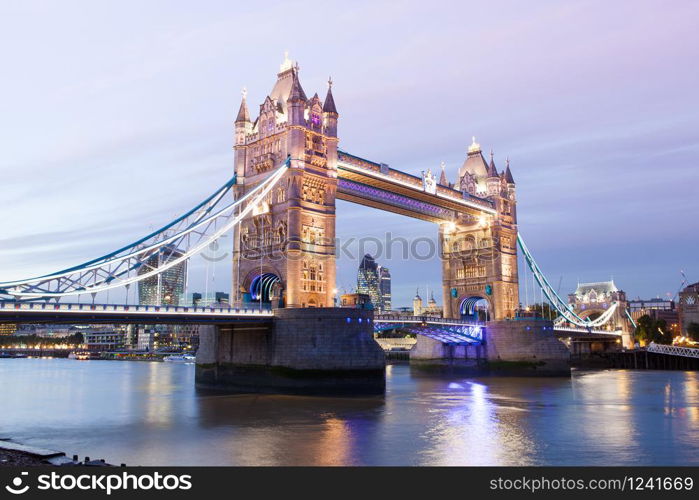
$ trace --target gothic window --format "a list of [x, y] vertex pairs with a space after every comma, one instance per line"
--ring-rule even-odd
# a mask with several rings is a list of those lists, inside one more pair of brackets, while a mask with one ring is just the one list
[[277, 203], [283, 203], [285, 200], [285, 193], [284, 189], [280, 187], [280, 188], [277, 189]]
[[304, 259], [303, 263], [302, 278], [302, 290], [307, 291], [316, 292], [314, 291], [322, 292], [324, 288], [323, 285], [324, 276], [322, 270], [322, 265], [312, 261], [310, 263]]
[[466, 278], [470, 278], [485, 277], [485, 266], [475, 266], [467, 266], [465, 270], [465, 274]]
[[314, 113], [311, 114], [311, 121], [314, 126], [320, 126], [320, 118], [319, 114], [314, 112]]

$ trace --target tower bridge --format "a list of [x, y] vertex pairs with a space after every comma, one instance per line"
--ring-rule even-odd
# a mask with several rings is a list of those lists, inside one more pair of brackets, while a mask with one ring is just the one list
[[[439, 179], [428, 167], [419, 177], [338, 149], [338, 129], [339, 115], [329, 83], [325, 99], [307, 97], [299, 78], [299, 67], [286, 60], [282, 65], [272, 90], [259, 107], [259, 115], [253, 119], [244, 93], [235, 124], [235, 148], [236, 194], [240, 196], [259, 186], [279, 163], [290, 157], [288, 170], [255, 211], [246, 215], [235, 228], [233, 289], [235, 300], [240, 303], [260, 298], [289, 307], [324, 307], [332, 304], [335, 285], [335, 202], [339, 199], [436, 223], [443, 256], [442, 291], [445, 317], [460, 318], [462, 304], [474, 297], [488, 301], [493, 319], [513, 318], [518, 301], [515, 183], [509, 165], [499, 174], [492, 155], [488, 164], [474, 138], [455, 182], [449, 182], [443, 168]], [[268, 291], [260, 289], [262, 276], [270, 286]]]
[[[249, 387], [278, 383], [278, 374], [269, 372], [251, 377], [240, 375], [254, 365], [291, 370], [326, 370], [340, 387], [356, 387], [356, 371], [367, 374], [367, 387], [375, 390], [382, 385], [384, 360], [370, 333], [393, 320], [388, 317], [374, 323], [370, 312], [341, 310], [332, 306], [336, 281], [335, 244], [337, 199], [435, 223], [442, 260], [443, 321], [401, 321], [401, 325], [438, 344], [480, 344], [499, 333], [511, 343], [518, 343], [514, 330], [533, 338], [544, 335], [531, 352], [559, 356], [559, 351], [549, 349], [553, 338], [552, 325], [514, 322], [519, 301], [518, 246], [546, 297], [568, 324], [589, 329], [603, 323], [582, 317], [553, 290], [517, 231], [516, 186], [508, 161], [499, 172], [492, 151], [488, 162], [474, 137], [456, 179], [449, 181], [443, 164], [438, 178], [428, 165], [419, 177], [339, 149], [338, 117], [330, 79], [324, 101], [316, 93], [309, 99], [300, 82], [298, 65], [285, 58], [272, 89], [259, 106], [259, 114], [252, 118], [245, 91], [235, 120], [233, 176], [195, 208], [138, 241], [80, 265], [43, 276], [0, 283], [0, 297], [6, 300], [0, 308], [0, 321], [27, 322], [39, 319], [86, 321], [190, 322], [222, 325], [203, 328], [199, 379], [202, 383], [241, 386], [230, 377], [242, 376]], [[232, 308], [224, 311], [94, 304], [97, 294], [116, 288], [125, 288], [159, 276], [197, 254], [226, 234], [233, 234]], [[473, 303], [487, 301], [491, 324], [472, 325]], [[261, 321], [271, 324], [264, 336], [232, 327], [239, 322]], [[86, 307], [58, 304], [61, 299], [89, 296], [94, 303]], [[503, 342], [491, 352], [499, 357], [507, 351]]]

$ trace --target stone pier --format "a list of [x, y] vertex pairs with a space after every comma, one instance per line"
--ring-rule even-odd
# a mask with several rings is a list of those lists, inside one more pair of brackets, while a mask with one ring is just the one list
[[417, 343], [411, 352], [410, 358], [411, 364], [417, 367], [459, 369], [477, 374], [526, 375], [570, 376], [570, 353], [564, 344], [555, 337], [552, 322], [541, 320], [503, 320], [487, 322], [484, 345], [459, 346], [444, 344], [436, 340], [418, 335]]
[[232, 392], [261, 393], [334, 394], [383, 394], [385, 390], [385, 360], [383, 351], [373, 339], [372, 312], [358, 309], [324, 308], [275, 309], [275, 318], [267, 325], [233, 325], [200, 327], [200, 344], [196, 362], [196, 382], [199, 387], [222, 389]]

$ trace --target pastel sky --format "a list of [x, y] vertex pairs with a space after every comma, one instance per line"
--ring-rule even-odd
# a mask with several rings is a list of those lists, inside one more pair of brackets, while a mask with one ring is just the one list
[[[185, 211], [232, 175], [232, 128], [244, 85], [253, 111], [271, 89], [285, 49], [301, 66], [301, 81], [308, 95], [325, 94], [327, 77], [332, 74], [342, 149], [415, 174], [446, 161], [448, 177], [453, 180], [474, 134], [486, 152], [492, 147], [499, 169], [508, 155], [517, 184], [519, 227], [546, 275], [566, 293], [579, 281], [615, 280], [632, 298], [676, 293], [683, 268], [690, 281], [698, 281], [699, 205], [699, 1], [586, 1], [330, 2], [134, 1], [96, 2], [63, 0], [0, 3], [0, 196], [3, 216], [0, 237], [0, 281], [36, 275], [77, 263], [121, 246]], [[391, 234], [408, 238], [437, 235], [434, 225], [338, 201], [339, 237]], [[391, 259], [395, 305], [407, 305], [418, 287], [436, 288], [440, 281], [439, 261], [420, 262]], [[193, 260], [190, 289], [230, 289], [230, 265], [209, 265], [207, 285], [205, 260]], [[340, 258], [338, 287], [353, 288], [358, 260]]]

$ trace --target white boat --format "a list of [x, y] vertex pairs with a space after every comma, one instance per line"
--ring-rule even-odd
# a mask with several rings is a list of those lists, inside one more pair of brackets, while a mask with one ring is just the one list
[[82, 360], [87, 360], [91, 359], [91, 356], [89, 352], [85, 352], [73, 351], [75, 352], [71, 352], [68, 356], [69, 359]]
[[187, 354], [174, 354], [163, 357], [163, 361], [167, 362], [190, 363], [194, 363], [196, 359], [195, 355]]

